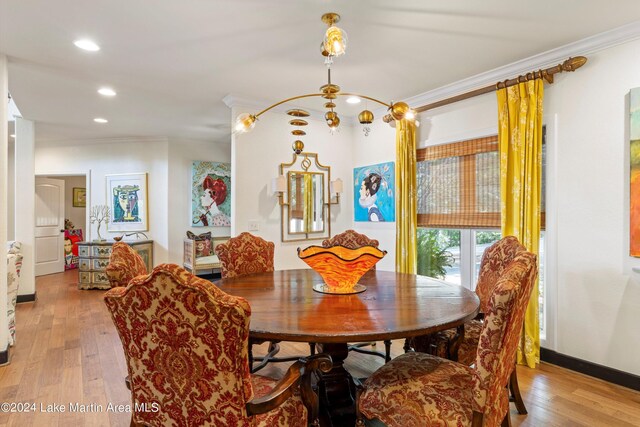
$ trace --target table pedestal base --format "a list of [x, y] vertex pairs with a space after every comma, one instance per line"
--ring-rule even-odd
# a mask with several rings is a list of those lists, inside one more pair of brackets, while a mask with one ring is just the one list
[[319, 348], [319, 352], [327, 354], [331, 356], [333, 363], [333, 367], [329, 373], [322, 373], [318, 384], [321, 410], [327, 412], [333, 427], [346, 426], [351, 426], [355, 425], [356, 418], [355, 411], [355, 399], [356, 391], [355, 384], [352, 377], [342, 364], [348, 355], [348, 347], [346, 343], [328, 343], [326, 344], [318, 344]]

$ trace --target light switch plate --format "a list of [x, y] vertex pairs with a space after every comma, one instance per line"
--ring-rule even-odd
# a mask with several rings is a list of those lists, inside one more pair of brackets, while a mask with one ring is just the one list
[[248, 223], [248, 227], [249, 231], [259, 231], [260, 227], [260, 225], [259, 221], [254, 220], [250, 220]]

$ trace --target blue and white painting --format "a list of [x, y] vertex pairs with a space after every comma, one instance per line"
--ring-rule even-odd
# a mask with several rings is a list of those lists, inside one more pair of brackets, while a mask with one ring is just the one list
[[387, 162], [379, 164], [354, 168], [354, 220], [368, 222], [395, 222], [395, 171], [394, 162]]

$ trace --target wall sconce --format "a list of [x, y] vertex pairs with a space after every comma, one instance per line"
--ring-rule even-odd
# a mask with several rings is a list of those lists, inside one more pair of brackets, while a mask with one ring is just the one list
[[272, 179], [271, 188], [272, 192], [275, 196], [279, 198], [281, 205], [282, 203], [283, 194], [287, 191], [287, 184], [286, 179], [284, 175], [280, 175]]
[[339, 205], [339, 197], [341, 192], [342, 194], [343, 190], [343, 181], [339, 178], [334, 181], [330, 181], [330, 192], [331, 194], [335, 194], [336, 199], [335, 203]]

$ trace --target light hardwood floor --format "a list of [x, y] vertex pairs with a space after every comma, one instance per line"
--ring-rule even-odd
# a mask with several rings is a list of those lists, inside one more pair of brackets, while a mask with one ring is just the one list
[[[0, 401], [18, 404], [28, 404], [29, 412], [15, 413], [0, 412], [0, 426], [128, 426], [130, 418], [125, 406], [130, 404], [130, 396], [123, 380], [126, 374], [126, 366], [119, 339], [101, 297], [104, 291], [78, 291], [76, 285], [78, 272], [73, 271], [37, 278], [38, 302], [19, 304], [17, 310], [17, 343], [11, 350], [11, 364], [0, 368]], [[518, 366], [518, 373], [521, 389], [529, 412], [527, 416], [518, 415], [512, 405], [511, 415], [513, 426], [640, 426], [640, 393], [544, 363], [536, 370]], [[353, 353], [349, 356], [347, 367], [354, 376], [365, 377], [383, 363], [381, 358]], [[283, 353], [308, 354], [308, 345], [283, 343]], [[262, 370], [261, 374], [277, 376], [282, 372], [282, 365], [271, 365]], [[402, 353], [402, 342], [394, 342], [393, 348], [394, 356]], [[85, 405], [86, 412], [70, 412], [82, 408], [69, 405]], [[260, 354], [261, 348], [257, 347], [255, 353]]]

